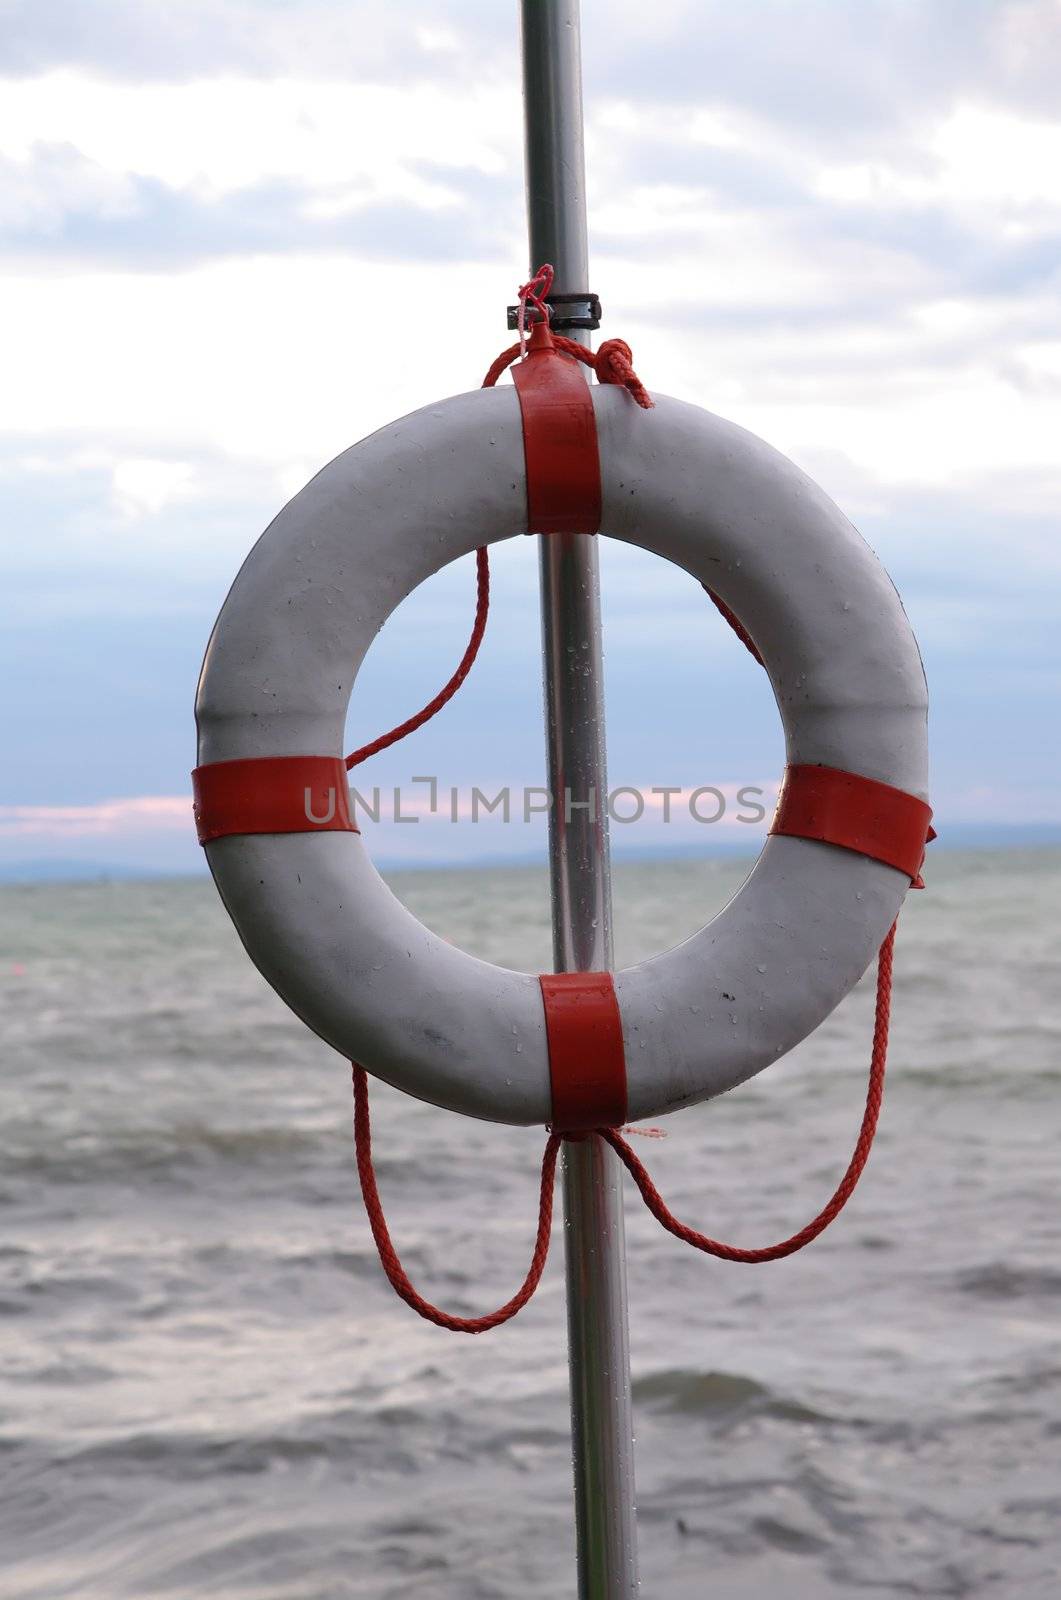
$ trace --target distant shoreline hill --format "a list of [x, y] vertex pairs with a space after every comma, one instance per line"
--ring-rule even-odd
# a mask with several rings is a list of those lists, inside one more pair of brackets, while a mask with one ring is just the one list
[[[19, 886], [58, 884], [188, 880], [206, 877], [205, 861], [200, 872], [143, 862], [121, 863], [56, 857], [0, 862], [0, 885]], [[1061, 846], [1061, 821], [1012, 825], [981, 823], [941, 823], [938, 840], [930, 847], [930, 854], [953, 850], [987, 851]], [[685, 844], [671, 848], [656, 846], [638, 848], [636, 842], [612, 833], [612, 856], [617, 865], [717, 858], [755, 857], [762, 845], [761, 834], [740, 843], [720, 842], [698, 848]], [[377, 867], [388, 873], [427, 871], [454, 872], [545, 866], [544, 850], [458, 861], [447, 859], [403, 860], [381, 851], [376, 858]]]
[[139, 881], [196, 877], [201, 874], [177, 870], [172, 870], [141, 863], [127, 865], [75, 859], [43, 858], [29, 861], [0, 862], [0, 885], [127, 881]]

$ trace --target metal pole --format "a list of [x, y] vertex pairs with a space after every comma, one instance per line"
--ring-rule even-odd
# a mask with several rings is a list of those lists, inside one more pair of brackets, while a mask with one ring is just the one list
[[[638, 1590], [633, 1451], [623, 1217], [619, 1162], [603, 1140], [595, 1137], [565, 1146], [563, 1183], [576, 1525], [580, 1600], [632, 1600]], [[555, 964], [557, 970], [604, 970], [612, 966], [612, 950], [598, 563], [596, 540], [582, 535], [552, 535], [539, 541], [547, 741], [551, 795], [550, 852]], [[557, 293], [589, 291], [582, 105], [579, 0], [521, 0], [530, 271], [545, 261], [555, 266]]]

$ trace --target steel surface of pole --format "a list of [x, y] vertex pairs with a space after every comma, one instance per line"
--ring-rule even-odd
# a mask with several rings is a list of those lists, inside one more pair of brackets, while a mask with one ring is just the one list
[[[621, 1171], [617, 1158], [599, 1136], [565, 1146], [563, 1182], [578, 1575], [580, 1600], [631, 1600], [638, 1590], [633, 1450]], [[583, 535], [550, 535], [539, 540], [545, 704], [550, 788], [550, 856], [555, 967], [559, 970], [604, 970], [612, 966], [612, 947], [597, 540]], [[530, 270], [547, 261], [555, 267], [556, 293], [589, 291], [578, 0], [521, 0]]]

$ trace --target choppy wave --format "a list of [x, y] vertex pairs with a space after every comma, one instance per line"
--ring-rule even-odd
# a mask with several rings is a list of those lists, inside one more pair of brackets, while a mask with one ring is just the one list
[[57, 1184], [84, 1184], [113, 1178], [158, 1175], [185, 1176], [192, 1183], [199, 1168], [214, 1166], [275, 1166], [288, 1173], [294, 1163], [316, 1155], [328, 1145], [336, 1155], [341, 1147], [338, 1134], [324, 1135], [289, 1127], [223, 1128], [192, 1119], [172, 1125], [148, 1125], [110, 1130], [97, 1134], [73, 1134], [55, 1141], [19, 1145], [9, 1134], [2, 1156], [4, 1172], [10, 1176], [29, 1175]]
[[[415, 1320], [383, 1280], [359, 1205], [352, 1163], [348, 1070], [293, 1020], [249, 966], [207, 883], [0, 893], [0, 992], [7, 1050], [0, 1111], [0, 1440], [5, 1482], [0, 1528], [11, 1600], [405, 1600], [483, 1600], [574, 1592], [561, 1230], [539, 1295], [517, 1322], [487, 1339], [459, 1340]], [[1061, 1108], [1053, 921], [1061, 892], [1061, 857], [1046, 851], [1032, 860], [936, 857], [932, 888], [903, 914], [891, 1068], [880, 1138], [862, 1185], [839, 1223], [808, 1253], [770, 1267], [729, 1267], [682, 1250], [631, 1200], [628, 1226], [644, 1592], [662, 1600], [700, 1600], [708, 1588], [746, 1600], [836, 1600], [856, 1594], [1054, 1600], [1061, 1549], [1060, 1219], [1056, 1197]], [[855, 1130], [873, 994], [866, 984], [783, 1069], [668, 1124], [669, 1140], [642, 1153], [675, 1204], [751, 1240], [781, 1236], [814, 1210], [843, 1165]], [[499, 1303], [521, 1279], [533, 1236], [539, 1137], [464, 1123], [380, 1090], [376, 1123], [380, 1178], [400, 1253], [428, 1294], [465, 1313]], [[724, 901], [742, 870], [681, 864], [628, 868], [616, 875], [622, 944], [636, 954], [639, 921], [677, 939], [709, 900]], [[405, 879], [401, 891], [468, 947], [505, 923], [512, 871], [461, 881]], [[1022, 915], [1000, 918], [1017, 876]]]
[[749, 1377], [734, 1373], [672, 1369], [647, 1376], [634, 1384], [634, 1399], [646, 1406], [686, 1415], [701, 1415], [722, 1422], [730, 1418], [749, 1419], [757, 1415], [765, 1415], [784, 1421], [819, 1424], [832, 1420], [828, 1415], [796, 1400], [777, 1394], [766, 1386]]

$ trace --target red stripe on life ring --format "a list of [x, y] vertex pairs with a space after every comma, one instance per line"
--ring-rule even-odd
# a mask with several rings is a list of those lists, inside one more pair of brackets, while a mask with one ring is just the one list
[[936, 836], [931, 827], [932, 810], [926, 802], [900, 789], [848, 771], [823, 766], [798, 764], [787, 766], [770, 832], [821, 841], [862, 854], [904, 872], [918, 888], [927, 841]]
[[605, 1126], [622, 1127], [627, 1117], [627, 1079], [621, 1019], [612, 976], [609, 972], [542, 974], [539, 979], [544, 1002], [552, 1093], [551, 1127], [558, 1132], [585, 1132]]
[[317, 756], [290, 756], [231, 760], [199, 766], [193, 773], [193, 807], [200, 844], [231, 835], [359, 831], [351, 816], [345, 764], [341, 758]]
[[537, 323], [531, 334], [526, 358], [511, 368], [521, 410], [527, 482], [528, 532], [536, 534], [569, 533], [594, 534], [599, 530], [602, 511], [601, 475], [595, 414], [589, 385], [575, 360], [556, 349], [545, 323]]

